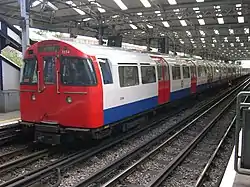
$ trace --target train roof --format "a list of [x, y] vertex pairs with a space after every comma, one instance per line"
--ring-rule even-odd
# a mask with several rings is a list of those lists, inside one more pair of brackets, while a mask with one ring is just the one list
[[120, 63], [125, 64], [144, 63], [148, 63], [152, 64], [156, 63], [151, 59], [147, 53], [141, 53], [137, 51], [132, 51], [124, 50], [120, 48], [115, 47], [111, 47], [92, 45], [80, 44], [68, 42], [70, 44], [76, 48], [80, 50], [89, 55], [92, 55], [97, 57], [98, 58], [103, 58], [105, 57], [109, 59], [113, 65], [116, 65]]
[[133, 64], [146, 63], [153, 64], [157, 63], [149, 56], [161, 57], [170, 64], [174, 65], [175, 64], [185, 64], [190, 65], [192, 61], [195, 65], [202, 65], [206, 66], [209, 64], [212, 66], [221, 66], [232, 67], [236, 67], [239, 65], [228, 64], [224, 63], [220, 63], [206, 60], [202, 60], [191, 58], [186, 58], [164, 54], [159, 53], [147, 52], [142, 52], [135, 50], [125, 50], [121, 48], [115, 47], [111, 47], [96, 45], [83, 44], [69, 41], [65, 41], [61, 40], [57, 39], [59, 40], [47, 40], [39, 42], [38, 43], [44, 42], [47, 41], [53, 41], [60, 42], [68, 44], [85, 53], [92, 56], [96, 56], [98, 58], [108, 58], [111, 62], [113, 65], [124, 64]]

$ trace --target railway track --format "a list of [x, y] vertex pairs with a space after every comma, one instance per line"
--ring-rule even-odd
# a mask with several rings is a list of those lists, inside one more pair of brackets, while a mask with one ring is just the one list
[[[38, 182], [43, 178], [49, 177], [53, 175], [57, 174], [58, 178], [60, 179], [61, 173], [67, 168], [77, 163], [87, 160], [95, 155], [104, 151], [134, 136], [136, 136], [146, 130], [150, 130], [149, 126], [151, 127], [157, 124], [161, 124], [170, 116], [164, 117], [140, 129], [138, 129], [121, 137], [116, 138], [111, 140], [104, 141], [103, 143], [88, 150], [80, 151], [70, 154], [63, 158], [51, 163], [47, 165], [31, 171], [22, 175], [16, 177], [4, 182], [0, 186], [29, 186]], [[216, 99], [207, 104], [199, 109], [191, 115], [187, 117], [179, 123], [168, 130], [162, 138], [163, 138], [167, 135], [171, 134], [175, 130], [183, 125], [199, 115], [202, 111], [206, 110], [210, 107], [213, 102], [220, 100], [217, 97]], [[233, 90], [236, 91], [244, 86], [242, 85]], [[225, 96], [228, 93], [224, 93]], [[60, 183], [59, 179], [58, 183]], [[149, 144], [149, 142], [146, 143]]]
[[[87, 178], [86, 178], [73, 187], [79, 187], [91, 185], [91, 184], [107, 186], [113, 186], [119, 184], [127, 186], [128, 185], [154, 186], [159, 183], [160, 185], [164, 177], [162, 176], [168, 176], [182, 160], [197, 144], [206, 134], [210, 129], [232, 104], [235, 100], [233, 99], [227, 104], [228, 100], [224, 99], [230, 96], [228, 95], [203, 112], [186, 125], [178, 130], [168, 132], [167, 134], [175, 133], [164, 141], [161, 141], [167, 136], [165, 135], [157, 137], [149, 143], [146, 143], [139, 148], [131, 152], [102, 169]], [[210, 120], [209, 125], [205, 122]], [[224, 103], [223, 110], [221, 107]], [[153, 146], [155, 149], [150, 150]], [[109, 177], [110, 180], [106, 181]]]
[[21, 133], [21, 130], [19, 125], [18, 124], [17, 122], [15, 125], [10, 126], [3, 128], [0, 129], [0, 145], [2, 145], [13, 140], [18, 137]]

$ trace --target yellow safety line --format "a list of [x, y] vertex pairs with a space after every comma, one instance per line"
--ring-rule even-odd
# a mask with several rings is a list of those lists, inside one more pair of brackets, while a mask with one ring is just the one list
[[0, 124], [2, 124], [15, 121], [19, 121], [21, 119], [19, 118], [11, 118], [13, 119], [3, 120], [1, 121], [0, 119]]

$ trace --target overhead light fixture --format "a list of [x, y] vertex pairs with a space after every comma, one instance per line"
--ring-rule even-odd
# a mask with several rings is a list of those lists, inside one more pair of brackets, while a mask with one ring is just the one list
[[55, 6], [55, 5], [48, 1], [47, 4], [49, 7], [56, 11], [57, 10], [59, 9]]
[[218, 23], [220, 24], [224, 24], [224, 20], [223, 17], [218, 17], [220, 18], [217, 18]]
[[199, 30], [200, 34], [203, 36], [205, 36], [205, 32], [203, 30]]
[[164, 21], [162, 22], [165, 27], [170, 27], [169, 23], [166, 21]]
[[114, 2], [118, 5], [121, 10], [127, 10], [128, 9], [126, 5], [120, 0], [114, 0]]
[[85, 15], [85, 12], [78, 8], [77, 8], [76, 4], [72, 1], [66, 1], [65, 3], [71, 6], [72, 6], [72, 7], [75, 11], [81, 15]]
[[215, 47], [215, 44], [212, 44], [212, 47]]
[[147, 23], [147, 27], [151, 29], [153, 28], [153, 26], [148, 24]]
[[141, 2], [144, 6], [144, 7], [149, 8], [147, 7], [151, 7], [151, 5], [148, 0], [140, 0]]
[[196, 0], [196, 2], [204, 2], [204, 0]]
[[249, 34], [249, 28], [244, 28], [244, 32], [245, 34]]
[[198, 11], [199, 9], [199, 7], [194, 7], [193, 9], [194, 11]]
[[99, 7], [97, 8], [100, 13], [105, 13], [107, 11], [104, 9]]
[[141, 16], [142, 14], [142, 12], [138, 12], [137, 15]]
[[238, 16], [238, 23], [244, 23], [244, 16]]
[[44, 1], [42, 0], [37, 0], [33, 2], [31, 6], [31, 7], [35, 7], [42, 3]]
[[162, 12], [158, 11], [155, 11], [156, 14], [160, 14]]
[[234, 43], [230, 43], [230, 46], [233, 47], [234, 47]]
[[217, 35], [219, 35], [219, 31], [216, 29], [214, 29], [214, 33]]
[[240, 42], [240, 38], [238, 37], [236, 37], [236, 42]]
[[185, 20], [180, 20], [181, 25], [183, 26], [187, 26], [187, 24]]
[[226, 37], [224, 37], [224, 41], [227, 42], [228, 42], [228, 38]]
[[199, 24], [201, 25], [205, 25], [205, 23], [204, 19], [198, 19]]
[[135, 30], [136, 29], [138, 29], [136, 28], [138, 27], [133, 24], [129, 24], [131, 28]]
[[85, 18], [81, 21], [88, 21], [92, 19], [93, 18]]
[[234, 30], [233, 29], [229, 29], [229, 34], [232, 35], [234, 34]]
[[239, 44], [243, 47], [244, 47], [244, 43]]
[[168, 0], [168, 1], [170, 5], [174, 5], [177, 4], [176, 0]]
[[188, 37], [192, 37], [192, 35], [190, 31], [186, 31]]

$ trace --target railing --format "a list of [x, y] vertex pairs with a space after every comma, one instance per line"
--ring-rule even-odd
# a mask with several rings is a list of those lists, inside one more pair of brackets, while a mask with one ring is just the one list
[[246, 175], [250, 175], [250, 123], [250, 104], [248, 100], [249, 100], [250, 96], [250, 91], [243, 91], [238, 94], [237, 98], [236, 111], [236, 121], [235, 142], [235, 156], [234, 167], [236, 172], [240, 174]]

